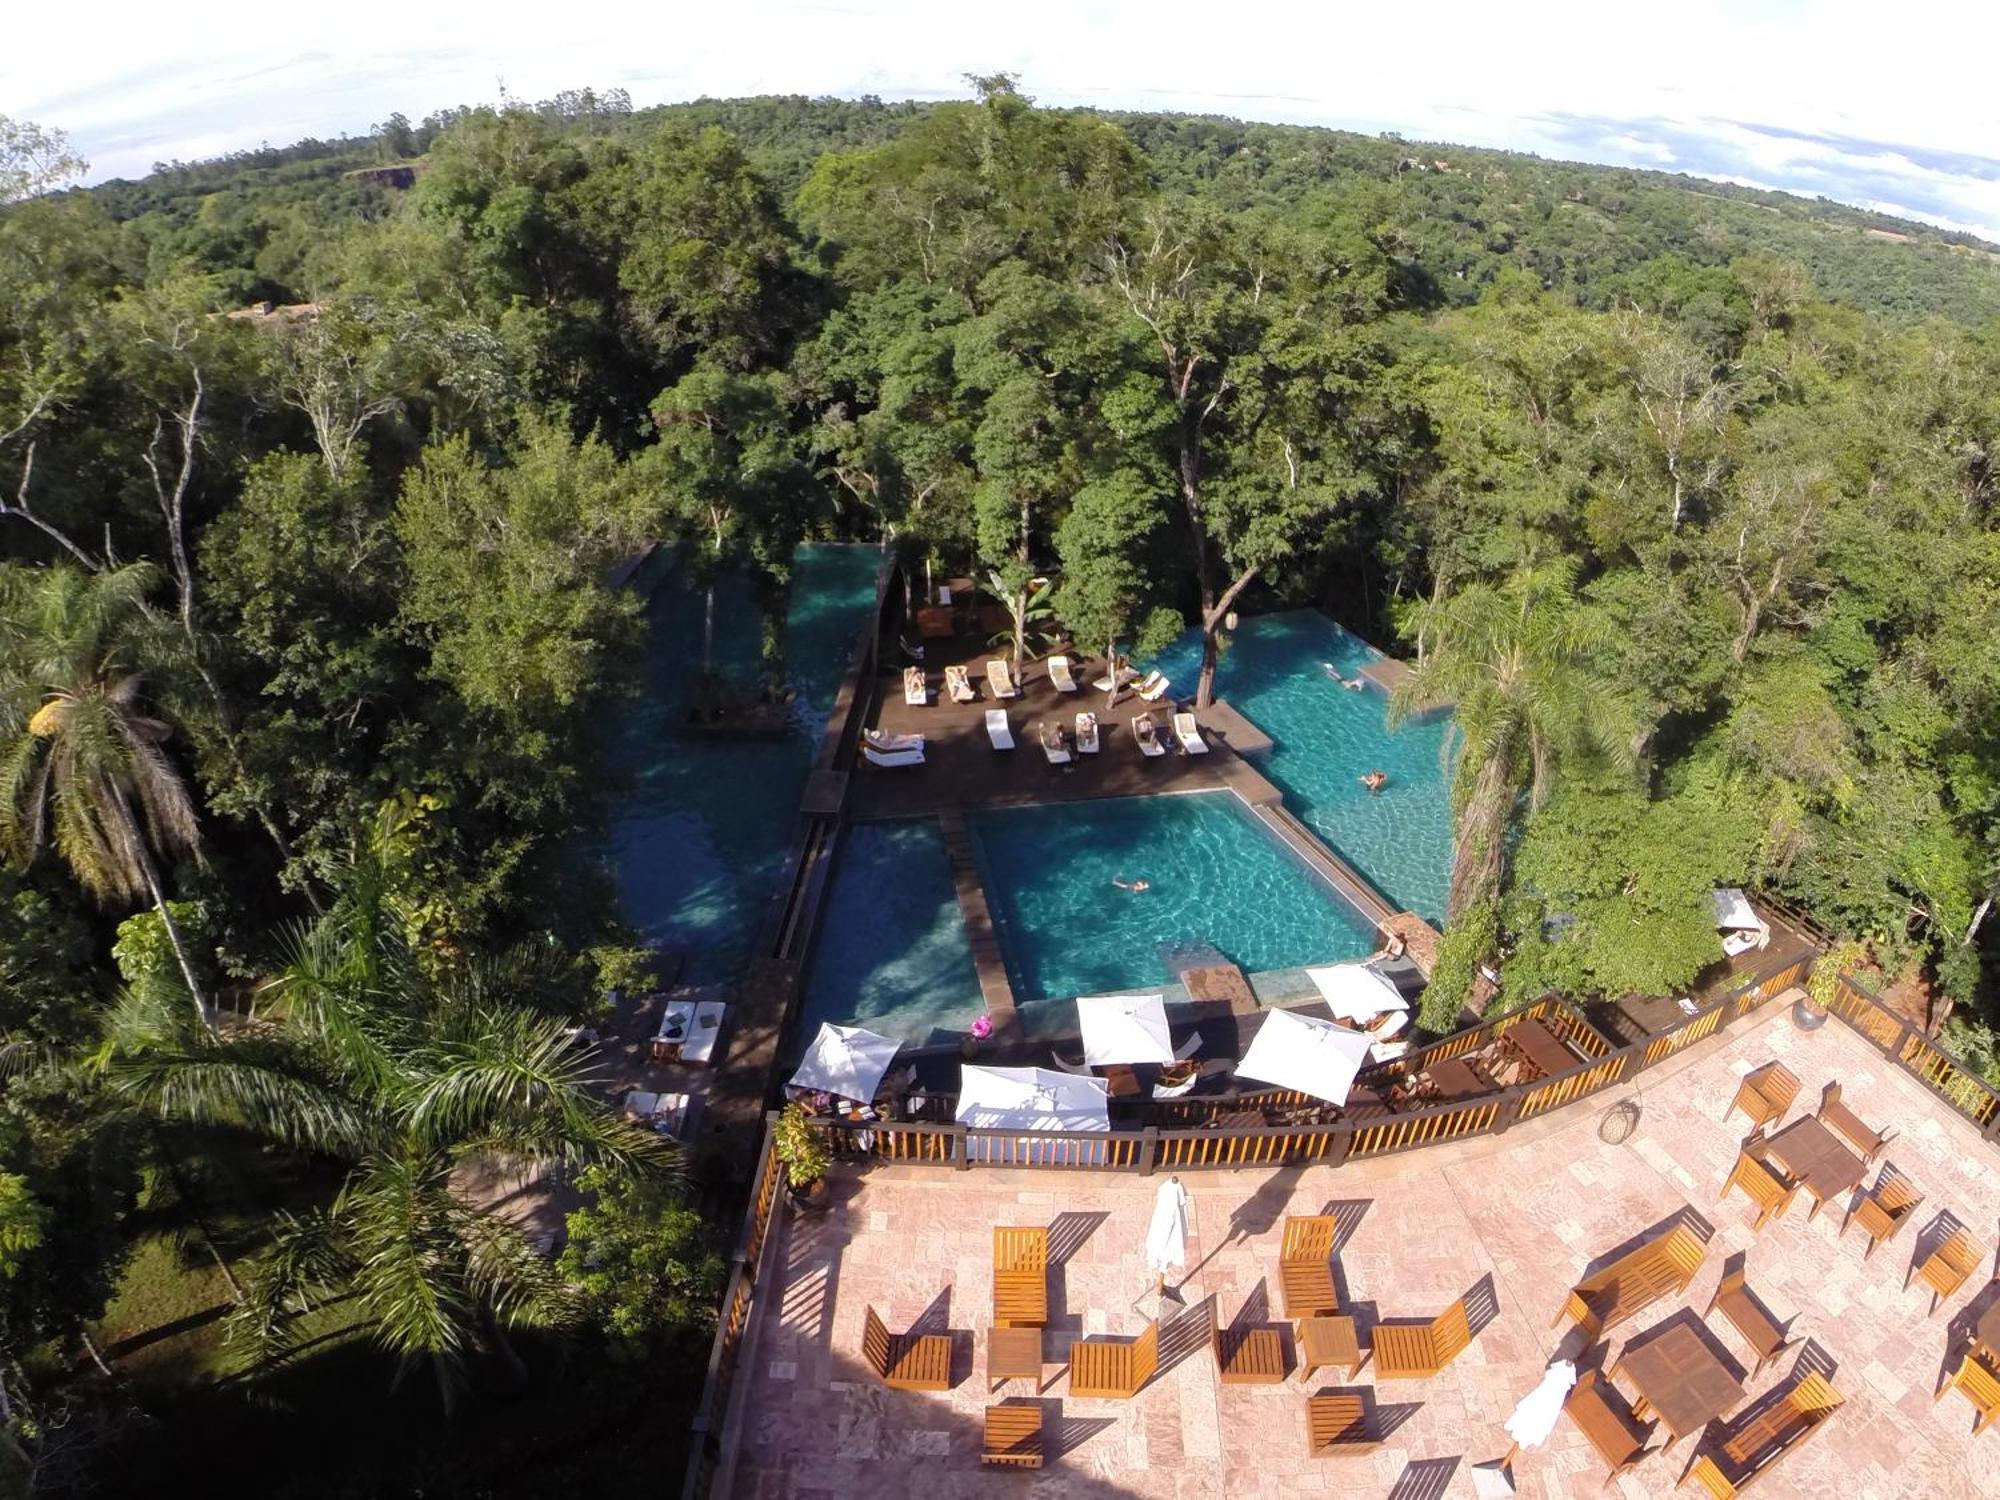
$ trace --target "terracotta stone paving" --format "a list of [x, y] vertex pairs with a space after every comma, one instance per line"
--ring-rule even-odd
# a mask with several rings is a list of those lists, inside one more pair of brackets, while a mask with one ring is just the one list
[[[1340, 1167], [1184, 1175], [1196, 1208], [1184, 1313], [1167, 1325], [1161, 1373], [1131, 1402], [1070, 1399], [1061, 1360], [1077, 1333], [1135, 1336], [1145, 1325], [1132, 1303], [1151, 1288], [1141, 1248], [1158, 1180], [1120, 1174], [883, 1167], [842, 1181], [824, 1217], [789, 1216], [773, 1248], [780, 1295], [765, 1295], [743, 1360], [734, 1494], [741, 1497], [955, 1496], [1253, 1497], [1320, 1493], [1411, 1500], [1466, 1500], [1475, 1493], [1471, 1466], [1507, 1450], [1501, 1424], [1559, 1347], [1550, 1319], [1585, 1266], [1691, 1207], [1715, 1232], [1688, 1300], [1661, 1302], [1584, 1357], [1590, 1363], [1685, 1306], [1700, 1314], [1729, 1254], [1748, 1248], [1751, 1288], [1827, 1361], [1846, 1404], [1828, 1427], [1757, 1480], [1761, 1499], [1930, 1500], [2000, 1496], [2000, 1438], [1974, 1446], [1971, 1408], [1960, 1396], [1931, 1400], [1948, 1352], [2000, 1290], [1987, 1284], [2000, 1210], [2000, 1152], [1839, 1023], [1802, 1036], [1776, 1011], [1699, 1046], [1626, 1089], [1492, 1138]], [[1361, 1320], [1425, 1318], [1470, 1293], [1478, 1331], [1469, 1349], [1435, 1379], [1376, 1381], [1371, 1364], [1357, 1378], [1394, 1428], [1375, 1451], [1321, 1461], [1306, 1457], [1303, 1385], [1222, 1387], [1206, 1342], [1208, 1320], [1282, 1323], [1275, 1264], [1285, 1213], [1336, 1212], [1345, 1227], [1338, 1272], [1345, 1305]], [[1833, 1077], [1862, 1118], [1894, 1135], [1884, 1154], [1927, 1196], [1916, 1223], [1865, 1263], [1860, 1229], [1839, 1240], [1839, 1202], [1808, 1224], [1806, 1200], [1754, 1237], [1746, 1198], [1716, 1201], [1746, 1124], [1723, 1116], [1741, 1074], [1776, 1056], [1802, 1078], [1801, 1106]], [[1019, 1380], [989, 1398], [984, 1374], [993, 1225], [1048, 1224], [1062, 1265], [1052, 1276], [1044, 1394]], [[1605, 1487], [1603, 1465], [1566, 1418], [1549, 1441], [1515, 1461], [1519, 1494], [1556, 1500], [1610, 1493], [1669, 1495], [1695, 1450], [1685, 1441]], [[858, 1359], [864, 1307], [873, 1304], [895, 1332], [923, 1322], [956, 1335], [955, 1388], [945, 1395], [886, 1391]], [[1981, 1240], [1987, 1264], [1929, 1320], [1926, 1290], [1901, 1287], [1920, 1231], [1947, 1208]], [[980, 1469], [980, 1414], [989, 1400], [1041, 1399], [1060, 1454], [1038, 1474]], [[1643, 1116], [1629, 1143], [1605, 1145], [1595, 1131], [1604, 1106], [1637, 1095]], [[1791, 1374], [1790, 1352], [1749, 1383], [1751, 1402]], [[1719, 1314], [1710, 1327], [1747, 1371], [1746, 1348]], [[1345, 1372], [1320, 1370], [1310, 1389], [1338, 1387]]]

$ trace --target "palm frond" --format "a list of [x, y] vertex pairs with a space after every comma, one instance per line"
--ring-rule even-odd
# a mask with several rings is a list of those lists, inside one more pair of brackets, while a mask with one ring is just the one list
[[384, 1123], [365, 1100], [358, 1100], [307, 1064], [297, 1047], [283, 1040], [254, 1036], [180, 1050], [151, 1050], [113, 1057], [106, 1075], [113, 1092], [165, 1118], [246, 1128], [283, 1145], [353, 1159], [384, 1145]]
[[244, 1299], [231, 1314], [229, 1336], [252, 1347], [264, 1360], [280, 1360], [293, 1351], [298, 1320], [338, 1297], [353, 1274], [355, 1265], [349, 1244], [353, 1228], [345, 1217], [323, 1210], [314, 1210], [300, 1216], [284, 1211], [277, 1213], [271, 1247], [257, 1261], [246, 1282]]

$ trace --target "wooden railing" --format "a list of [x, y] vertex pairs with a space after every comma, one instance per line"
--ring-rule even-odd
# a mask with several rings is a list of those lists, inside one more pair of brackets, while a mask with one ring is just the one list
[[1988, 1141], [2000, 1141], [2000, 1091], [1935, 1043], [1924, 1032], [1888, 1008], [1852, 976], [1843, 976], [1828, 1005], [1829, 1013], [1846, 1023], [1953, 1109], [1977, 1126]]

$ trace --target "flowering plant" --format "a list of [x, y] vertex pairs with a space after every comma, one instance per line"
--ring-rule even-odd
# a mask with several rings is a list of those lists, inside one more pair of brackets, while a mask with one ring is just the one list
[[976, 1040], [985, 1040], [991, 1036], [993, 1029], [993, 1022], [991, 1016], [987, 1014], [982, 1014], [973, 1021], [970, 1030], [970, 1035]]

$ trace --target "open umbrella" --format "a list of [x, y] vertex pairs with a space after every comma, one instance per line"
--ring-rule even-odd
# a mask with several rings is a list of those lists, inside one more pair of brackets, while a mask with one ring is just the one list
[[959, 1122], [978, 1129], [1030, 1132], [1109, 1132], [1107, 1087], [1103, 1079], [1029, 1067], [993, 1067], [964, 1064], [961, 1069], [961, 1086], [956, 1115]]
[[791, 1079], [791, 1086], [819, 1091], [865, 1103], [871, 1101], [902, 1044], [898, 1040], [859, 1028], [823, 1023]]
[[1348, 963], [1307, 969], [1306, 974], [1326, 1001], [1335, 1019], [1365, 1021], [1387, 1010], [1408, 1010], [1407, 1001], [1392, 981], [1369, 963]]
[[1252, 1043], [1236, 1066], [1236, 1076], [1259, 1080], [1339, 1104], [1344, 1104], [1356, 1075], [1367, 1059], [1371, 1042], [1369, 1035], [1290, 1011], [1269, 1010]]
[[1076, 1001], [1085, 1062], [1089, 1066], [1142, 1063], [1167, 1064], [1174, 1060], [1163, 994], [1078, 997]]

